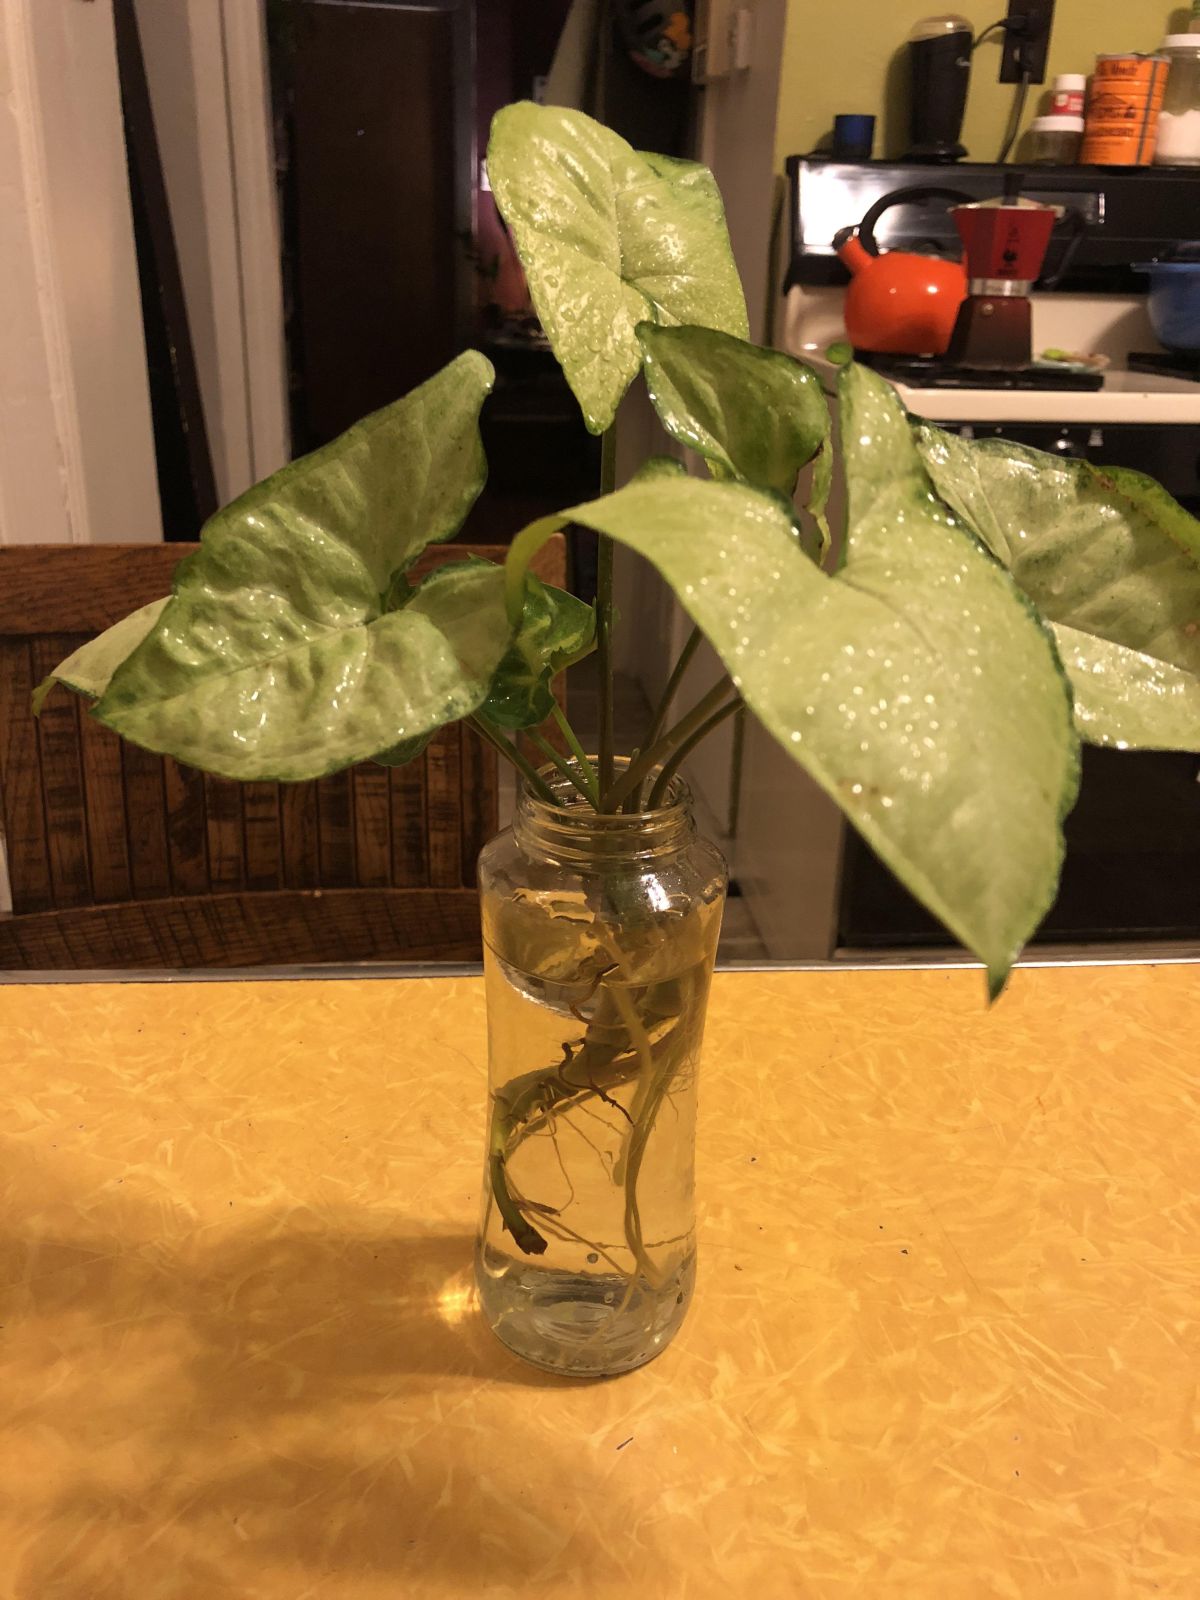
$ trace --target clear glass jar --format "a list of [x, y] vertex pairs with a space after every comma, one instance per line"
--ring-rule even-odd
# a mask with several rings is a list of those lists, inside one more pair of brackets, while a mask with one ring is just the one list
[[1200, 166], [1200, 33], [1184, 33], [1169, 35], [1163, 42], [1163, 53], [1169, 57], [1170, 64], [1163, 102], [1158, 121], [1154, 161], [1158, 165], [1183, 166]]
[[544, 772], [561, 806], [520, 791], [513, 825], [484, 848], [479, 864], [489, 1036], [489, 1105], [476, 1275], [484, 1316], [506, 1346], [538, 1367], [565, 1374], [597, 1377], [634, 1369], [662, 1351], [684, 1320], [695, 1278], [694, 1155], [697, 1067], [727, 880], [720, 852], [696, 834], [687, 787], [675, 779], [661, 808], [640, 815], [596, 815], [561, 778]]

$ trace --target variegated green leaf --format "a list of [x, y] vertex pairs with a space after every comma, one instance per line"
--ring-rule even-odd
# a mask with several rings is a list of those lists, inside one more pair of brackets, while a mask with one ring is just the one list
[[[476, 419], [492, 373], [482, 356], [462, 357], [405, 399], [368, 419], [316, 454], [291, 465], [217, 514], [203, 529], [200, 549], [177, 568], [172, 600], [141, 645], [117, 668], [94, 714], [132, 742], [232, 778], [298, 780], [322, 775], [415, 738], [474, 710], [482, 701], [512, 634], [504, 612], [500, 569], [487, 566], [437, 573], [415, 592], [393, 579], [431, 539], [453, 533], [478, 492], [485, 473]], [[403, 608], [384, 611], [384, 595]]]
[[595, 620], [593, 608], [568, 593], [528, 575], [524, 607], [519, 628], [494, 677], [482, 713], [495, 726], [511, 729], [539, 726], [553, 711], [554, 699], [551, 686], [554, 675], [589, 652], [594, 642]]
[[56, 682], [90, 699], [97, 699], [103, 694], [115, 670], [145, 638], [157, 622], [169, 600], [166, 596], [135, 611], [80, 647], [63, 661], [33, 692], [34, 715], [39, 714], [47, 696]]
[[608, 428], [621, 398], [642, 362], [635, 326], [646, 319], [660, 324], [693, 323], [745, 337], [747, 330], [745, 302], [730, 247], [721, 200], [711, 174], [704, 166], [637, 152], [619, 136], [579, 111], [524, 102], [502, 108], [493, 122], [486, 163], [493, 192], [518, 248], [535, 308], [592, 432]]
[[764, 349], [721, 332], [694, 326], [662, 327], [643, 322], [637, 329], [645, 360], [644, 368], [649, 395], [668, 434], [704, 457], [714, 478], [732, 478], [791, 497], [800, 469], [820, 452], [830, 433], [830, 414], [817, 376], [810, 368], [780, 352]]
[[1071, 679], [1081, 734], [1092, 742], [1130, 747], [1200, 750], [1200, 525], [1157, 484], [1140, 474], [1056, 457], [1004, 440], [968, 441], [923, 424], [916, 429], [917, 444], [940, 497], [984, 540], [1059, 634], [1064, 663]]

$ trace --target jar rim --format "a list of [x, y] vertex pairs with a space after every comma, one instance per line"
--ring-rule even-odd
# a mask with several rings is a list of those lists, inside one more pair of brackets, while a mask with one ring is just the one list
[[[679, 848], [694, 836], [691, 789], [678, 773], [670, 779], [663, 805], [637, 811], [607, 813], [594, 811], [554, 763], [546, 763], [537, 774], [556, 798], [553, 802], [541, 798], [524, 780], [519, 784], [513, 829], [519, 836], [549, 854], [580, 865], [628, 863], [656, 858]], [[618, 773], [628, 769], [630, 757], [614, 757], [614, 769]]]

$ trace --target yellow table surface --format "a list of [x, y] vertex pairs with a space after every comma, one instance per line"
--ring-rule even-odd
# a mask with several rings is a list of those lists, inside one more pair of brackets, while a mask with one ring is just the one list
[[990, 1013], [977, 970], [729, 974], [717, 977], [704, 1060], [699, 1163], [701, 1263], [697, 1301], [677, 1342], [652, 1366], [607, 1384], [553, 1380], [520, 1365], [481, 1326], [468, 1265], [483, 1141], [484, 1011], [479, 979], [0, 987], [3, 1117], [0, 1174], [0, 1595], [27, 1600], [375, 1600], [431, 1596], [927, 1600], [1200, 1596], [1200, 1160], [1197, 1153], [1200, 967], [1025, 969]]

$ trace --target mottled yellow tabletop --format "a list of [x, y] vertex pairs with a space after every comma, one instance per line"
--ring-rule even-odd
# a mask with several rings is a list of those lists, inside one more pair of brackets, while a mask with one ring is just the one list
[[610, 1383], [580, 1385], [524, 1370], [482, 1327], [473, 1309], [469, 1262], [482, 1137], [484, 1004], [477, 979], [1, 987], [0, 1594], [7, 1600], [400, 1600], [430, 1596], [935, 1600], [1200, 1596], [1200, 1105], [1200, 966], [1025, 969], [990, 1013], [976, 970], [850, 971], [719, 975], [706, 1047], [700, 1135], [701, 1269], [697, 1303], [677, 1342], [651, 1367]]

